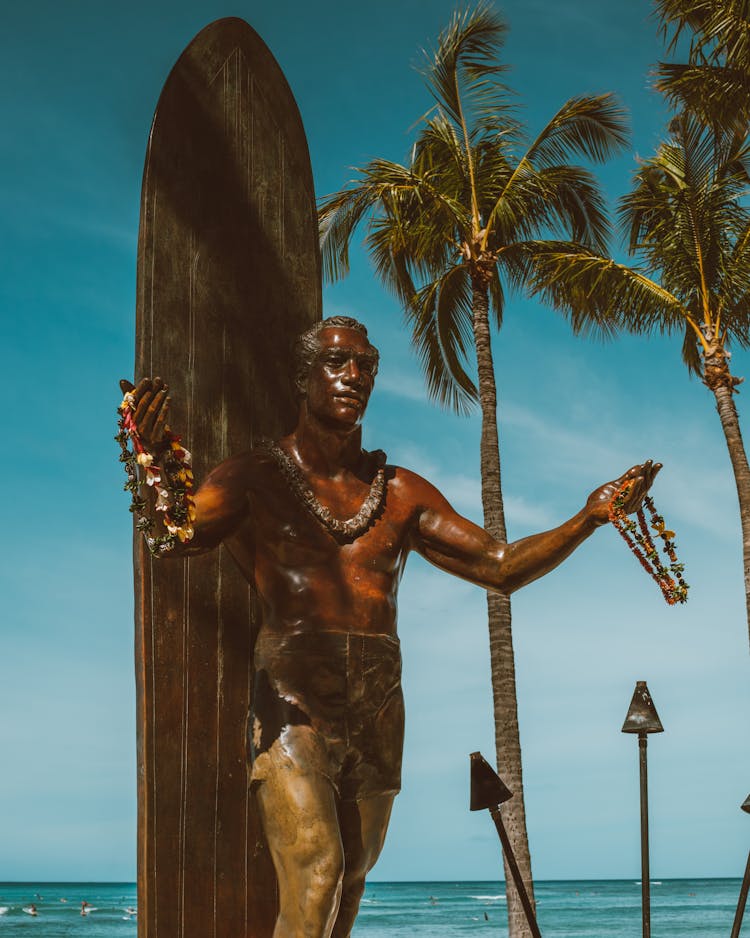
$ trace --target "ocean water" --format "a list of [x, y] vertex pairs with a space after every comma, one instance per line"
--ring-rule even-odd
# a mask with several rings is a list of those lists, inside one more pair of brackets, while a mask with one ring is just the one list
[[[454, 938], [482, 933], [495, 936], [508, 936], [504, 884], [496, 882], [441, 882], [437, 883], [368, 883], [354, 935], [361, 938]], [[641, 938], [641, 885], [639, 880], [619, 881], [542, 881], [535, 884], [538, 921], [543, 938]], [[653, 938], [729, 938], [741, 884], [739, 879], [651, 880], [651, 930]], [[741, 936], [750, 938], [750, 908]]]
[[[443, 882], [389, 883], [369, 882], [353, 935], [357, 938], [449, 938], [481, 934], [507, 937], [504, 885], [497, 882]], [[0, 938], [72, 938], [79, 935], [88, 938], [136, 938], [137, 919], [130, 911], [136, 908], [136, 889], [133, 883], [0, 883]], [[640, 881], [588, 881], [540, 882], [536, 884], [539, 924], [544, 938], [641, 938]], [[740, 889], [740, 879], [652, 880], [652, 938], [729, 938]], [[750, 938], [750, 909], [741, 935]], [[91, 912], [81, 916], [81, 902], [88, 902]], [[32, 904], [36, 906], [37, 916], [28, 914]]]

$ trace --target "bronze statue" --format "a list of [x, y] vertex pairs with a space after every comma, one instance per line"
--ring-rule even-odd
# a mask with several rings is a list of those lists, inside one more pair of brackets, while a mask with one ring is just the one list
[[[349, 936], [369, 872], [380, 854], [400, 778], [403, 718], [396, 616], [397, 590], [408, 553], [414, 549], [438, 567], [487, 589], [509, 594], [553, 569], [608, 519], [610, 501], [626, 479], [634, 481], [623, 510], [636, 511], [661, 466], [648, 461], [595, 490], [578, 513], [557, 528], [507, 544], [498, 543], [480, 527], [460, 516], [430, 483], [409, 470], [386, 464], [384, 453], [361, 450], [361, 424], [377, 373], [378, 355], [361, 324], [347, 317], [333, 317], [315, 325], [296, 341], [294, 379], [299, 401], [298, 424], [288, 436], [227, 460], [212, 471], [196, 491], [192, 537], [174, 546], [176, 556], [205, 552], [225, 543], [261, 600], [263, 619], [255, 650], [254, 701], [248, 729], [252, 756], [251, 785], [255, 790], [278, 879], [280, 908], [274, 938]], [[143, 378], [136, 387], [120, 382], [132, 402], [134, 422], [144, 446], [159, 459], [168, 445], [169, 391], [161, 378]]]

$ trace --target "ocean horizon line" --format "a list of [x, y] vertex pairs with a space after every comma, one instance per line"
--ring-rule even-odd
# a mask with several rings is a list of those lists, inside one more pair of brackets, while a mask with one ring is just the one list
[[[137, 886], [137, 879], [113, 880], [85, 879], [38, 879], [6, 880], [0, 879], [0, 886], [73, 886], [90, 885], [113, 886], [117, 885]], [[367, 879], [368, 885], [387, 885], [394, 884], [415, 885], [435, 883], [483, 883], [500, 885], [505, 883], [504, 879], [468, 878], [447, 877], [449, 878], [391, 879]], [[535, 885], [550, 884], [593, 882], [600, 883], [631, 883], [640, 885], [641, 880], [635, 875], [624, 877], [594, 877], [534, 878]], [[651, 876], [650, 884], [698, 881], [712, 882], [741, 882], [742, 876], [689, 875], [691, 876]]]

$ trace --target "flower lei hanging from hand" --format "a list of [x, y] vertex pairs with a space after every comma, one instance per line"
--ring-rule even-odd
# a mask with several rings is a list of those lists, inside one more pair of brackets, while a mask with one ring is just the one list
[[668, 567], [661, 561], [647, 524], [643, 508], [636, 512], [637, 523], [624, 512], [624, 504], [633, 486], [633, 481], [627, 481], [616, 492], [609, 505], [609, 519], [621, 535], [644, 568], [659, 586], [666, 601], [670, 605], [686, 602], [689, 586], [683, 578], [684, 566], [677, 558], [673, 531], [666, 529], [663, 517], [657, 513], [652, 499], [647, 495], [642, 501], [650, 513], [651, 527], [663, 541], [662, 550], [670, 562]]
[[[127, 477], [124, 487], [132, 496], [130, 511], [137, 516], [136, 529], [144, 533], [149, 550], [156, 556], [172, 551], [177, 544], [189, 542], [194, 536], [195, 505], [193, 494], [193, 475], [191, 465], [191, 455], [181, 444], [180, 437], [170, 432], [166, 436], [168, 447], [158, 464], [154, 455], [143, 444], [134, 419], [135, 397], [128, 391], [117, 411], [119, 432], [115, 437], [121, 448], [120, 460], [124, 465]], [[163, 513], [163, 522], [168, 534], [157, 536], [152, 535], [155, 522], [144, 513], [148, 503], [141, 494], [138, 467], [144, 472], [146, 484], [154, 489], [156, 495], [155, 510]], [[128, 448], [131, 441], [133, 449]]]

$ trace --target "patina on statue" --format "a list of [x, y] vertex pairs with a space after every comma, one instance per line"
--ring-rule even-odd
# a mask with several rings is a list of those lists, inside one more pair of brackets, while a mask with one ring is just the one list
[[[624, 508], [636, 511], [661, 466], [648, 461], [595, 490], [578, 513], [557, 528], [506, 545], [496, 541], [481, 528], [456, 513], [436, 488], [410, 470], [385, 464], [385, 455], [361, 450], [361, 424], [377, 373], [378, 355], [361, 324], [344, 316], [320, 322], [296, 341], [294, 379], [300, 400], [296, 429], [285, 438], [229, 459], [212, 471], [195, 494], [194, 538], [173, 551], [181, 555], [208, 551], [225, 542], [262, 602], [263, 620], [255, 650], [255, 694], [249, 726], [252, 778], [278, 879], [280, 908], [274, 938], [343, 938], [351, 933], [368, 873], [380, 855], [400, 778], [403, 718], [396, 616], [397, 590], [409, 551], [415, 550], [439, 568], [488, 589], [509, 594], [553, 569], [608, 519], [608, 504], [625, 479], [634, 481]], [[143, 442], [156, 455], [164, 449], [168, 431], [169, 393], [161, 378], [143, 378], [136, 387], [122, 381], [123, 390], [133, 393], [136, 423]]]

